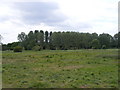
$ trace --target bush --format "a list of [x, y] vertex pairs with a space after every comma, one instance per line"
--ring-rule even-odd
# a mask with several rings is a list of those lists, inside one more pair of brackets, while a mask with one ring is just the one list
[[102, 49], [106, 49], [106, 45], [102, 45]]
[[97, 49], [94, 47], [92, 47], [92, 49]]
[[21, 46], [17, 46], [15, 47], [14, 48], [14, 52], [22, 52], [22, 48], [23, 49]]
[[40, 51], [41, 47], [40, 49], [40, 46], [37, 45], [33, 47], [32, 50], [39, 51]]

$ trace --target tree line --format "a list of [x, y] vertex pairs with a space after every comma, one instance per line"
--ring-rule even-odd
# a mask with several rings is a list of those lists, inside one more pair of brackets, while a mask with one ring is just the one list
[[2, 45], [4, 51], [5, 50], [14, 50], [12, 49], [16, 46], [20, 46], [24, 48], [26, 50], [42, 50], [46, 49], [55, 50], [67, 50], [84, 49], [96, 49], [119, 48], [120, 42], [118, 38], [120, 37], [120, 32], [117, 33], [113, 36], [111, 36], [111, 35], [107, 33], [103, 33], [99, 35], [96, 33], [88, 33], [72, 32], [69, 31], [65, 32], [51, 32], [45, 31], [45, 32], [42, 30], [38, 31], [40, 30], [34, 30], [36, 31], [31, 31], [27, 34], [23, 32], [22, 31], [19, 35], [18, 33], [18, 38], [19, 42], [8, 43], [7, 45], [5, 44]]

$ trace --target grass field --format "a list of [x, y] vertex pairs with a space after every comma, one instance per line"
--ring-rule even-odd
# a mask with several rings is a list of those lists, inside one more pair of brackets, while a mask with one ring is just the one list
[[116, 49], [98, 50], [94, 50], [90, 49], [92, 50], [54, 50], [34, 51], [24, 51], [21, 53], [15, 53], [11, 51], [5, 51], [3, 52], [2, 69], [3, 88], [52, 88], [111, 88], [118, 87], [118, 58], [117, 60], [118, 50]]

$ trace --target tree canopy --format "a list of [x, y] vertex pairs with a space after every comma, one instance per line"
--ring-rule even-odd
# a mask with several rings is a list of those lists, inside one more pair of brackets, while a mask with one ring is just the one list
[[26, 34], [23, 32], [22, 31], [19, 35], [18, 33], [18, 38], [19, 42], [15, 42], [10, 44], [10, 43], [6, 45], [4, 45], [3, 45], [5, 49], [5, 46], [7, 46], [7, 48], [12, 49], [13, 49], [13, 47], [18, 45], [23, 47], [26, 50], [33, 50], [31, 49], [40, 50], [46, 49], [57, 50], [65, 50], [72, 49], [70, 50], [75, 49], [73, 50], [78, 49], [93, 49], [110, 48], [118, 48], [120, 43], [120, 40], [118, 39], [120, 36], [120, 32], [115, 34], [116, 35], [112, 36], [111, 35], [107, 33], [103, 33], [99, 35], [96, 33], [88, 33], [72, 32], [68, 32], [70, 31], [64, 32], [51, 32], [45, 31], [45, 32], [42, 30], [34, 30], [36, 31], [31, 31], [27, 34]]

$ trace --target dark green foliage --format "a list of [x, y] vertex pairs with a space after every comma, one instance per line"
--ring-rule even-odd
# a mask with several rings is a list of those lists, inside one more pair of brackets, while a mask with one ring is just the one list
[[18, 34], [18, 40], [21, 42], [25, 41], [26, 35], [24, 32], [21, 32], [21, 34]]
[[114, 46], [118, 46], [116, 47], [120, 48], [120, 32], [118, 32], [118, 33], [114, 35]]
[[49, 50], [47, 49], [54, 50], [68, 50], [85, 49], [98, 49], [107, 48], [105, 49], [114, 48], [119, 48], [120, 46], [120, 32], [116, 33], [113, 37], [110, 35], [106, 33], [101, 34], [99, 35], [96, 33], [91, 33], [93, 34], [87, 33], [71, 32], [70, 31], [64, 32], [51, 32], [45, 31], [45, 34], [43, 30], [36, 30], [34, 31], [35, 32], [31, 31], [27, 34], [26, 34], [23, 32], [20, 33], [22, 34], [18, 34], [18, 38], [19, 42], [15, 42], [6, 44], [2, 44], [2, 49], [3, 51], [7, 50], [11, 50], [15, 49], [13, 48], [17, 46], [21, 46], [26, 50], [31, 50], [36, 46], [40, 46], [41, 51], [42, 50], [45, 49]]
[[115, 34], [113, 38], [110, 34], [104, 33], [99, 35], [96, 33], [91, 33], [93, 34], [87, 33], [72, 32], [66, 31], [68, 32], [51, 32], [45, 31], [45, 34], [44, 31], [40, 30], [41, 31], [37, 30], [33, 31], [35, 32], [31, 31], [29, 32], [27, 36], [23, 31], [22, 33], [18, 35], [18, 38], [21, 43], [21, 47], [22, 45], [25, 49], [26, 50], [30, 50], [35, 46], [37, 45], [41, 47], [41, 49], [62, 50], [68, 50], [85, 49], [96, 49], [103, 48], [103, 45], [105, 45], [105, 48], [118, 48], [119, 44], [119, 39], [118, 39], [120, 35], [118, 34], [120, 33]]
[[2, 47], [2, 51], [9, 50], [9, 49], [6, 44], [3, 44]]
[[102, 45], [102, 49], [106, 49], [106, 45]]
[[94, 40], [93, 39], [91, 43], [92, 45], [92, 49], [98, 49], [100, 46], [99, 40], [95, 39]]
[[23, 49], [21, 46], [17, 46], [15, 47], [14, 48], [14, 52], [22, 52], [22, 48]]
[[48, 43], [48, 31], [46, 31], [45, 34], [45, 43]]
[[14, 43], [2, 44], [2, 51], [9, 50], [13, 50], [14, 48], [15, 47], [20, 45], [20, 42], [12, 42]]
[[106, 45], [106, 48], [110, 48], [111, 46], [110, 47], [111, 44], [112, 36], [108, 34], [102, 33], [104, 34], [100, 34], [99, 36], [99, 40], [102, 48], [103, 45]]
[[33, 47], [32, 50], [39, 51], [40, 51], [41, 47], [40, 49], [40, 46], [37, 45]]

